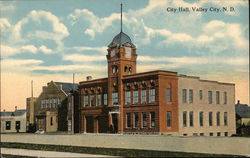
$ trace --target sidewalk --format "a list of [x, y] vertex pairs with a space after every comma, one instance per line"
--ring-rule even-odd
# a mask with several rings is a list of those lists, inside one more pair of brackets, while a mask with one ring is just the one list
[[6, 148], [5, 148], [1, 148], [1, 154], [15, 155], [22, 156], [42, 157], [114, 157], [116, 156], [102, 155], [84, 154], [80, 153], [62, 152], [50, 151], [32, 150], [24, 149]]

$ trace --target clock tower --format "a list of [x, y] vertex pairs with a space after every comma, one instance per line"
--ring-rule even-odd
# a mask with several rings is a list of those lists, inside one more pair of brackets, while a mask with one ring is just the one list
[[122, 121], [124, 98], [123, 89], [123, 85], [122, 80], [124, 75], [135, 74], [136, 72], [136, 58], [137, 60], [136, 48], [134, 44], [132, 42], [129, 36], [122, 31], [122, 3], [121, 5], [121, 30], [119, 34], [114, 37], [112, 41], [108, 46], [108, 54], [106, 55], [108, 64], [108, 104], [110, 109], [109, 114], [109, 123], [114, 127], [117, 132], [122, 133], [123, 131], [123, 121]]

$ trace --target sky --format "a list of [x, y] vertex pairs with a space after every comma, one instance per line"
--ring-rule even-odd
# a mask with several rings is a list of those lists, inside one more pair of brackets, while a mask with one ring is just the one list
[[[137, 47], [137, 72], [143, 72], [153, 70], [163, 70], [172, 71], [191, 76], [198, 76], [202, 79], [213, 80], [222, 82], [235, 83], [235, 101], [239, 100], [243, 103], [249, 104], [249, 8], [247, 0], [232, 0], [228, 1], [220, 0], [173, 0], [108, 0], [104, 1], [100, 0], [28, 0], [18, 1], [12, 0], [10, 1], [0, 1], [1, 59], [1, 110], [9, 111], [14, 110], [16, 105], [20, 110], [26, 108], [26, 98], [31, 96], [31, 79], [34, 84], [34, 96], [38, 97], [42, 90], [42, 87], [52, 80], [59, 82], [72, 82], [72, 74], [75, 73], [75, 82], [84, 81], [89, 75], [96, 79], [102, 77], [107, 77], [107, 47], [115, 36], [120, 32], [120, 3], [123, 3], [123, 30]], [[178, 7], [189, 8], [189, 11], [178, 12]], [[193, 11], [192, 8], [203, 9], [203, 11]], [[229, 8], [227, 11], [223, 11], [223, 7]], [[221, 10], [216, 13], [216, 9]], [[230, 11], [230, 7], [234, 9]]]

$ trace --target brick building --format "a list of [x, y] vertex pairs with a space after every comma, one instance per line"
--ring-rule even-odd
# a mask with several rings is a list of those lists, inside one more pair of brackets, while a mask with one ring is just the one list
[[[175, 72], [158, 70], [154, 71], [139, 73], [136, 72], [136, 62], [137, 58], [136, 47], [132, 42], [129, 36], [121, 30], [121, 32], [113, 38], [112, 42], [108, 46], [108, 52], [106, 56], [107, 60], [108, 77], [99, 79], [92, 80], [92, 76], [88, 76], [86, 80], [79, 83], [80, 107], [80, 132], [95, 133], [162, 133], [170, 135], [206, 135], [210, 136], [217, 135], [229, 136], [235, 133], [235, 115], [234, 104], [235, 84], [223, 83], [215, 81], [209, 81], [201, 80], [197, 77], [179, 75]], [[190, 99], [188, 103], [182, 101], [186, 98]], [[203, 96], [203, 99], [199, 98], [199, 94]]]

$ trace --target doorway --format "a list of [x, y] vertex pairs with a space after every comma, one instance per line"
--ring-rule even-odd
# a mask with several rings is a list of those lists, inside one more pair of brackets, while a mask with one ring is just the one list
[[86, 132], [89, 133], [94, 133], [94, 123], [93, 116], [86, 116], [86, 129], [87, 127]]
[[114, 130], [113, 133], [118, 133], [118, 114], [112, 114], [112, 118]]

